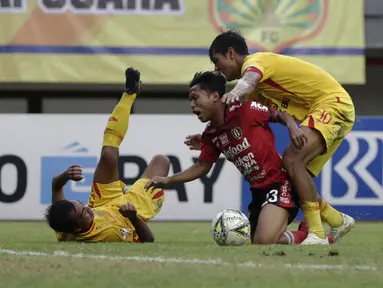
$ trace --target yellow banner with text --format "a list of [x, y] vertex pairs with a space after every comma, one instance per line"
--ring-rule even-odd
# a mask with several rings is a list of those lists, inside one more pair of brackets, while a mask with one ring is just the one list
[[208, 57], [208, 49], [213, 39], [222, 31], [229, 28], [240, 30], [247, 40], [251, 52], [270, 51], [294, 56], [318, 65], [330, 73], [341, 83], [358, 84], [365, 82], [364, 38], [364, 6], [362, 0], [353, 0], [351, 6], [349, 0], [27, 0], [1, 0], [0, 5], [0, 82], [65, 83], [122, 83], [126, 66], [133, 66], [141, 71], [143, 82], [147, 84], [187, 84], [195, 72], [214, 68]]

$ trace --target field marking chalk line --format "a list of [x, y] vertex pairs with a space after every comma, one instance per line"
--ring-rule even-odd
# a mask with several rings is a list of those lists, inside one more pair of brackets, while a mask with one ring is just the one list
[[4, 249], [0, 249], [0, 254], [24, 256], [49, 257], [79, 258], [82, 259], [103, 259], [111, 261], [134, 261], [143, 262], [166, 263], [194, 264], [211, 265], [232, 266], [254, 268], [278, 268], [283, 267], [287, 269], [314, 270], [348, 270], [371, 271], [376, 271], [379, 269], [375, 266], [365, 265], [348, 265], [302, 264], [304, 263], [290, 264], [286, 263], [279, 266], [261, 264], [253, 262], [245, 262], [241, 263], [237, 262], [229, 262], [218, 259], [191, 259], [181, 258], [153, 257], [131, 256], [117, 256], [103, 255], [81, 254], [83, 253], [73, 254], [69, 252], [59, 250], [49, 253], [34, 251], [27, 251]]

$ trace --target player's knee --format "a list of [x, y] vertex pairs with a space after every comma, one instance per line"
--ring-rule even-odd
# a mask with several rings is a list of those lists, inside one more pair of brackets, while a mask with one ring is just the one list
[[170, 167], [170, 161], [168, 157], [164, 155], [158, 154], [159, 155], [155, 155], [152, 159], [152, 163], [156, 166], [160, 167], [160, 169], [162, 169], [166, 175], [163, 176], [165, 176], [167, 175]]
[[158, 154], [153, 157], [151, 162], [160, 166], [166, 167], [170, 167], [170, 161], [168, 157], [164, 155], [160, 154]]
[[272, 235], [268, 235], [265, 233], [260, 233], [255, 236], [253, 240], [253, 244], [264, 245], [275, 244], [277, 243], [275, 237]]
[[101, 162], [105, 165], [112, 166], [113, 168], [116, 164], [117, 165], [119, 157], [118, 149], [114, 147], [104, 146], [102, 149], [101, 155], [100, 158], [100, 162]]
[[154, 177], [155, 176], [163, 176], [163, 177], [168, 175], [170, 167], [170, 162], [169, 158], [163, 155], [159, 154], [154, 156], [148, 166], [146, 171], [144, 173], [143, 177], [150, 178]]

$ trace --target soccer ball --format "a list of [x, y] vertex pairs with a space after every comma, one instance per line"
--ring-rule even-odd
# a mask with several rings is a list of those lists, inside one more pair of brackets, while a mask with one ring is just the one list
[[244, 244], [250, 237], [250, 224], [248, 219], [241, 211], [233, 209], [226, 209], [221, 212], [217, 214], [216, 218], [212, 222], [212, 234], [213, 238], [218, 245], [236, 246], [240, 246]]

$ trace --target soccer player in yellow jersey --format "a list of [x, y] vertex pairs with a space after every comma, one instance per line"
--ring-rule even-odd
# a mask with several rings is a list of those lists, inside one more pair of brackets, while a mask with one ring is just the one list
[[94, 174], [93, 183], [88, 205], [84, 205], [78, 201], [66, 200], [62, 187], [70, 180], [79, 181], [83, 178], [81, 167], [77, 165], [73, 165], [66, 171], [54, 178], [52, 184], [52, 205], [46, 210], [46, 218], [51, 228], [56, 231], [58, 241], [111, 242], [154, 242], [154, 237], [146, 223], [158, 214], [162, 207], [164, 199], [164, 192], [160, 189], [145, 190], [144, 186], [151, 178], [159, 174], [167, 177], [170, 163], [167, 157], [160, 155], [154, 157], [141, 177], [124, 193], [126, 185], [119, 180], [118, 165], [119, 147], [127, 132], [132, 105], [139, 91], [140, 81], [140, 72], [129, 67], [126, 71], [126, 90], [110, 117], [108, 121], [104, 132], [103, 143], [100, 159]]
[[260, 92], [266, 99], [266, 103], [272, 104], [280, 110], [286, 111], [301, 123], [300, 128], [305, 133], [307, 141], [302, 149], [298, 149], [293, 142], [286, 148], [283, 157], [283, 163], [296, 189], [304, 215], [309, 227], [309, 235], [302, 244], [327, 244], [328, 240], [325, 235], [321, 219], [325, 220], [332, 227], [332, 231], [335, 241], [349, 231], [354, 224], [354, 219], [337, 211], [323, 200], [318, 200], [316, 189], [312, 177], [317, 177], [325, 163], [331, 158], [343, 139], [352, 129], [355, 119], [355, 112], [353, 103], [350, 96], [338, 82], [329, 74], [318, 67], [297, 58], [271, 53], [257, 53], [249, 55], [245, 40], [239, 33], [228, 31], [217, 36], [210, 46], [209, 55], [217, 70], [223, 73], [228, 81], [240, 79], [230, 92], [223, 96], [223, 101], [228, 103], [246, 96], [250, 98], [255, 91]]
[[[316, 177], [327, 161], [331, 158], [343, 139], [352, 129], [355, 119], [354, 105], [349, 95], [344, 89], [333, 77], [323, 70], [309, 63], [296, 58], [267, 52], [249, 55], [248, 49], [245, 39], [236, 31], [227, 31], [217, 36], [212, 43], [209, 50], [209, 55], [217, 70], [224, 74], [228, 81], [239, 79], [234, 88], [228, 93], [223, 96], [222, 101], [229, 103], [244, 97], [248, 99], [260, 100], [259, 95], [263, 96], [266, 100], [265, 104], [272, 105], [279, 110], [286, 111], [301, 123], [300, 128], [307, 138], [302, 149], [292, 141], [285, 151], [283, 157], [283, 163], [294, 185], [301, 203], [302, 210], [309, 227], [309, 235], [302, 244], [328, 244], [321, 220], [326, 221], [331, 227], [331, 232], [334, 242], [338, 242], [340, 238], [350, 231], [354, 224], [354, 219], [336, 210], [323, 200], [318, 197], [312, 176]], [[193, 148], [193, 144], [199, 143], [197, 135], [187, 137], [186, 144]]]

